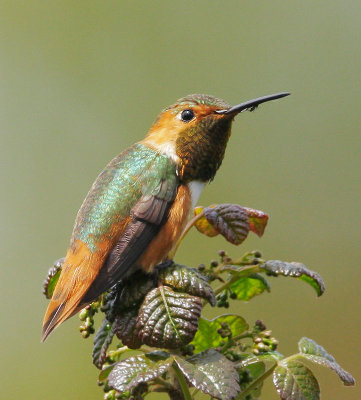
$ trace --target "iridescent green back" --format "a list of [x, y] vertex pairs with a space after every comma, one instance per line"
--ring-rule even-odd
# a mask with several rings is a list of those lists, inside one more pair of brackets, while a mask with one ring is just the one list
[[114, 158], [106, 167], [97, 178], [86, 197], [78, 213], [75, 223], [71, 243], [78, 239], [87, 244], [91, 251], [96, 251], [97, 244], [110, 230], [113, 224], [118, 222], [129, 216], [132, 208], [143, 195], [152, 194], [159, 186], [161, 179], [166, 179], [176, 185], [176, 167], [173, 161], [167, 157], [141, 144], [135, 144]]

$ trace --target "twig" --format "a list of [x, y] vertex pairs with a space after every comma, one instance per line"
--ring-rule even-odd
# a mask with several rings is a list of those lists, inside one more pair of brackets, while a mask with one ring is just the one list
[[253, 383], [244, 390], [237, 399], [237, 400], [241, 400], [245, 399], [248, 394], [252, 392], [255, 388], [269, 376], [273, 373], [273, 371], [277, 365], [277, 363], [276, 363], [262, 375], [256, 379]]
[[185, 400], [192, 400], [192, 397], [190, 393], [188, 385], [184, 376], [182, 372], [176, 363], [174, 363], [172, 367], [172, 368], [174, 371], [178, 381], [181, 389], [184, 396]]
[[227, 281], [226, 282], [215, 289], [214, 288], [214, 292], [216, 295], [218, 294], [242, 277], [247, 276], [254, 273], [259, 272], [259, 266], [257, 265], [251, 265], [242, 269], [239, 273], [235, 273], [232, 277], [232, 278]]
[[175, 254], [181, 243], [184, 238], [189, 231], [197, 220], [201, 218], [204, 214], [204, 211], [201, 212], [201, 213], [195, 216], [189, 221], [187, 225], [183, 231], [174, 248], [168, 256], [169, 259], [173, 259]]

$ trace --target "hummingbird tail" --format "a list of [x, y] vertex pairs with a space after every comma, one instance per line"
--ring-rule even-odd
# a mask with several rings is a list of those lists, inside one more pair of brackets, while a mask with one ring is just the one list
[[[87, 301], [83, 301], [84, 295], [97, 274], [97, 269], [90, 270], [89, 265], [97, 266], [98, 263], [100, 265], [104, 262], [99, 258], [95, 261], [90, 258], [84, 257], [79, 258], [67, 255], [63, 265], [61, 274], [57, 283], [51, 300], [46, 311], [43, 321], [42, 339], [42, 343], [56, 327], [79, 311], [93, 300]], [[84, 279], [84, 270], [87, 270], [87, 279]]]
[[63, 322], [72, 316], [80, 310], [84, 305], [80, 307], [74, 307], [70, 308], [67, 304], [63, 303], [59, 305], [55, 304], [51, 302], [44, 317], [42, 335], [41, 342], [44, 342], [53, 330]]
[[66, 300], [62, 302], [59, 302], [55, 300], [51, 301], [47, 309], [46, 313], [44, 317], [43, 324], [42, 336], [41, 341], [44, 342], [51, 332], [63, 322], [70, 318], [84, 307], [87, 305], [81, 301], [83, 294], [82, 292], [75, 293], [71, 290]]
[[[78, 312], [90, 302], [85, 303], [81, 301], [84, 294], [84, 290], [79, 290], [75, 289], [69, 291], [66, 299], [63, 301], [52, 300], [49, 305], [46, 312], [44, 317], [43, 324], [42, 336], [41, 340], [43, 343], [46, 339], [55, 328]], [[53, 293], [56, 295], [56, 292]]]
[[[61, 313], [61, 311], [64, 307], [64, 304], [62, 304], [58, 306], [53, 310], [49, 310], [50, 306], [48, 309], [46, 314], [44, 318], [43, 326], [42, 335], [41, 341], [44, 342], [49, 335], [61, 322], [59, 322], [59, 317]], [[50, 311], [50, 316], [49, 314]]]

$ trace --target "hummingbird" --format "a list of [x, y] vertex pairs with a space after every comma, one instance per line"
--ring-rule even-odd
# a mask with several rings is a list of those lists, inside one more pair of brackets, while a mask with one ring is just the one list
[[98, 176], [84, 200], [77, 215], [69, 246], [62, 267], [61, 273], [44, 317], [42, 341], [58, 326], [108, 290], [118, 282], [139, 269], [151, 274], [157, 265], [169, 261], [168, 256], [180, 237], [206, 183], [212, 181], [223, 160], [234, 117], [244, 111], [252, 111], [263, 103], [290, 95], [284, 92], [262, 97], [233, 106], [213, 96], [201, 94], [188, 95], [162, 111], [144, 139], [130, 147], [115, 157]]

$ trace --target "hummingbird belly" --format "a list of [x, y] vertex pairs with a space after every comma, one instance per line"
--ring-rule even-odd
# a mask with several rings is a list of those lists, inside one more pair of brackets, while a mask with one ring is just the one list
[[152, 241], [145, 252], [141, 257], [137, 263], [137, 265], [147, 272], [152, 272], [155, 266], [161, 262], [166, 260], [169, 253], [177, 242], [187, 223], [189, 216], [197, 202], [205, 183], [194, 181], [188, 184], [180, 186], [173, 204], [169, 212], [169, 215], [167, 221], [156, 236]]

